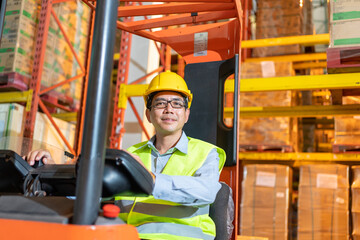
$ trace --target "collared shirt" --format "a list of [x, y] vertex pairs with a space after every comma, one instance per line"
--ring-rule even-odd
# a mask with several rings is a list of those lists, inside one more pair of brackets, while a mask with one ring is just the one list
[[216, 149], [211, 150], [204, 163], [196, 172], [193, 176], [174, 176], [163, 174], [161, 173], [173, 152], [178, 151], [187, 154], [188, 142], [189, 141], [184, 131], [181, 137], [177, 144], [165, 153], [161, 155], [154, 145], [155, 140], [155, 136], [148, 141], [147, 146], [151, 149], [152, 171], [156, 177], [155, 186], [154, 185], [153, 196], [157, 199], [166, 200], [190, 206], [210, 204], [214, 201], [217, 193], [221, 186], [219, 182], [219, 156]]

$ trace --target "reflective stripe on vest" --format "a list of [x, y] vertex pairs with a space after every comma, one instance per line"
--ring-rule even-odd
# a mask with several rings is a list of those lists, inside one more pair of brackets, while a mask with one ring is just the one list
[[176, 240], [180, 239], [185, 240], [195, 240], [200, 239], [209, 240], [213, 240], [215, 236], [204, 234], [200, 228], [187, 225], [182, 226], [180, 232], [179, 229], [178, 224], [170, 223], [146, 223], [137, 227], [138, 232], [141, 239], [164, 240]]
[[[153, 196], [132, 198], [126, 197], [115, 197], [121, 208], [121, 212], [118, 216], [129, 224], [136, 226], [144, 232], [146, 228], [146, 237], [141, 235], [140, 238], [156, 239], [184, 239], [185, 236], [181, 237], [179, 234], [186, 231], [186, 237], [191, 237], [188, 239], [213, 239], [215, 235], [215, 225], [209, 216], [209, 205], [200, 207], [196, 206], [186, 206], [179, 204], [173, 202], [155, 199]], [[211, 150], [216, 148], [219, 155], [219, 173], [225, 162], [225, 152], [221, 149], [211, 144], [193, 138], [189, 138], [188, 149], [188, 155], [176, 150], [171, 156], [162, 172], [163, 174], [174, 175], [193, 176], [198, 169], [202, 166]], [[139, 156], [146, 167], [151, 170], [151, 149], [146, 146], [146, 142], [143, 142], [127, 149], [131, 152]], [[168, 229], [156, 227], [155, 226], [160, 226], [164, 224], [172, 227]], [[195, 231], [190, 231], [190, 229], [198, 229]], [[154, 225], [154, 230], [149, 227]], [[184, 229], [189, 228], [189, 233], [188, 231]], [[169, 235], [175, 235], [170, 238]], [[152, 225], [148, 225], [151, 221]], [[152, 233], [153, 237], [149, 237]], [[199, 235], [200, 231], [202, 236]]]

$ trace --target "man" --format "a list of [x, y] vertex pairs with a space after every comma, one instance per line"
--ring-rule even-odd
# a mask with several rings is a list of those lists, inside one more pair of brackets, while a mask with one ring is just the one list
[[[165, 240], [174, 239], [184, 240], [203, 239], [215, 239], [215, 225], [209, 216], [209, 205], [214, 202], [216, 195], [220, 188], [219, 175], [225, 162], [225, 152], [221, 149], [208, 143], [189, 137], [181, 130], [189, 118], [192, 95], [183, 78], [173, 72], [163, 72], [156, 76], [151, 82], [144, 96], [146, 107], [146, 116], [148, 120], [155, 127], [155, 135], [148, 141], [137, 144], [127, 149], [137, 160], [142, 162], [146, 168], [152, 172], [155, 178], [155, 183], [152, 196], [146, 197], [116, 197], [116, 203], [122, 208], [119, 217], [129, 224], [136, 226], [141, 239]], [[41, 158], [43, 153], [39, 152], [28, 157], [30, 163], [37, 158]]]

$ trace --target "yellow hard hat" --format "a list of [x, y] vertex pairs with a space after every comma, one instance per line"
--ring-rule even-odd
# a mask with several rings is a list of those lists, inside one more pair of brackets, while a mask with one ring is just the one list
[[190, 90], [189, 90], [185, 81], [182, 77], [177, 74], [173, 72], [162, 72], [153, 78], [144, 94], [145, 105], [147, 106], [148, 97], [151, 93], [163, 91], [170, 91], [177, 92], [187, 97], [188, 97], [188, 108], [190, 108], [193, 97], [193, 96]]

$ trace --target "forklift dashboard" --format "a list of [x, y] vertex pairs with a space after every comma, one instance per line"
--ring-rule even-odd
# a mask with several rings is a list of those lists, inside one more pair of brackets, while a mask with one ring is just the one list
[[[81, 162], [74, 164], [40, 164], [37, 166], [31, 166], [20, 156], [15, 152], [11, 150], [0, 150], [0, 195], [17, 194], [31, 197], [52, 196], [75, 196], [76, 183], [78, 168]], [[111, 197], [116, 194], [127, 195], [151, 195], [154, 185], [154, 181], [149, 171], [124, 151], [115, 149], [106, 149], [105, 161], [103, 178], [102, 197]]]

